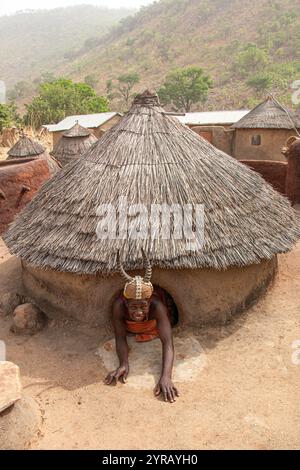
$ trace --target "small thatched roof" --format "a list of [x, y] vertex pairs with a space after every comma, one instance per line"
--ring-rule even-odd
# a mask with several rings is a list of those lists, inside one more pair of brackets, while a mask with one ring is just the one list
[[40, 143], [27, 136], [23, 134], [13, 147], [8, 151], [8, 155], [7, 159], [29, 157], [38, 156], [44, 153], [47, 150]]
[[51, 153], [61, 164], [63, 166], [69, 163], [75, 159], [80, 157], [98, 140], [91, 131], [83, 127], [77, 123], [69, 130], [64, 132], [62, 136], [56, 145]]
[[77, 121], [76, 124], [70, 129], [64, 132], [63, 135], [64, 137], [73, 138], [87, 137], [88, 136], [92, 133], [91, 132], [89, 129], [85, 128], [82, 125], [81, 127]]
[[289, 111], [282, 107], [278, 101], [274, 98], [272, 96], [268, 96], [266, 100], [257, 106], [253, 109], [241, 119], [237, 123], [233, 124], [232, 128], [239, 129], [255, 128], [258, 129], [294, 129], [294, 124], [293, 120], [290, 115]]
[[[128, 113], [79, 159], [65, 167], [50, 181], [46, 183], [35, 198], [20, 215], [8, 232], [5, 239], [11, 251], [36, 267], [79, 273], [111, 273], [116, 271], [118, 249], [126, 269], [133, 269], [142, 267], [142, 247], [155, 265], [164, 268], [210, 268], [224, 269], [234, 265], [243, 266], [270, 259], [275, 255], [290, 250], [300, 235], [299, 224], [288, 200], [277, 192], [263, 180], [261, 176], [216, 148], [167, 113], [160, 107], [157, 96], [147, 92], [137, 97]], [[127, 198], [128, 204], [143, 204], [150, 211], [153, 204], [204, 204], [205, 214], [204, 247], [195, 251], [188, 251], [187, 235], [179, 240], [172, 229], [170, 239], [159, 238], [106, 240], [97, 239], [96, 228], [99, 221], [103, 219], [97, 210], [100, 204], [118, 205], [120, 196]]]

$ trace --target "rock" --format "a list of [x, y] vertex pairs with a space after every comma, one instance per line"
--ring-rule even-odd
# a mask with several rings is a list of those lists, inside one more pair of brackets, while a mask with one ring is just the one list
[[17, 334], [28, 334], [32, 335], [42, 330], [47, 322], [47, 318], [44, 313], [40, 311], [38, 307], [30, 303], [26, 303], [18, 306], [14, 311], [13, 316], [13, 324], [11, 328], [11, 331]]
[[36, 402], [30, 397], [25, 395], [17, 402], [12, 406], [1, 413], [0, 414], [0, 450], [25, 450], [29, 448], [31, 442], [37, 438], [39, 430], [41, 416]]
[[6, 316], [12, 314], [16, 308], [16, 307], [22, 303], [22, 298], [18, 293], [14, 292], [7, 292], [9, 293], [1, 294], [0, 305], [0, 315]]
[[0, 413], [11, 406], [17, 401], [21, 398], [22, 387], [20, 380], [19, 367], [11, 362], [4, 361], [0, 363]]

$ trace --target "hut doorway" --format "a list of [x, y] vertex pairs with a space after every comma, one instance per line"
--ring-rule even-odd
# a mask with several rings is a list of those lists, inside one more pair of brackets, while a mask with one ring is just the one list
[[154, 292], [162, 301], [166, 307], [168, 311], [169, 316], [172, 327], [174, 327], [178, 324], [179, 318], [178, 309], [176, 304], [172, 296], [166, 290], [159, 286], [155, 284], [154, 285]]

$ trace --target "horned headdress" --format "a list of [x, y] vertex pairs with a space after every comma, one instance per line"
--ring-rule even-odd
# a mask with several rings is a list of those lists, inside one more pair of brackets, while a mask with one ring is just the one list
[[152, 270], [151, 264], [144, 251], [142, 250], [143, 257], [145, 266], [145, 272], [144, 277], [138, 276], [132, 277], [126, 273], [121, 263], [120, 258], [118, 253], [117, 261], [117, 265], [119, 273], [126, 283], [124, 289], [123, 294], [125, 298], [130, 299], [141, 300], [148, 299], [152, 296], [153, 290], [153, 286], [151, 282]]

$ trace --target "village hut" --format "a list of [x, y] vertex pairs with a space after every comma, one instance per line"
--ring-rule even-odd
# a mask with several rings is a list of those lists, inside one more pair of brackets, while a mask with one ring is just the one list
[[98, 139], [108, 130], [116, 124], [121, 118], [121, 114], [114, 112], [102, 112], [104, 113], [89, 114], [68, 116], [58, 123], [56, 124], [50, 124], [42, 126], [45, 129], [52, 135], [53, 143], [54, 148], [62, 136], [64, 132], [72, 128], [77, 122], [83, 127], [91, 131], [95, 136]]
[[4, 234], [10, 223], [12, 223], [16, 215], [23, 210], [26, 205], [30, 202], [42, 185], [45, 182], [60, 170], [60, 166], [58, 162], [46, 152], [46, 149], [38, 142], [23, 134], [13, 147], [9, 150], [7, 159], [0, 162], [0, 234]]
[[[143, 268], [143, 249], [153, 265], [152, 282], [166, 291], [175, 302], [179, 315], [179, 324], [192, 326], [226, 321], [234, 314], [243, 310], [263, 293], [275, 275], [277, 263], [276, 255], [290, 250], [300, 235], [299, 223], [289, 201], [267, 184], [259, 174], [222, 152], [163, 110], [156, 95], [146, 92], [136, 97], [130, 110], [124, 117], [79, 159], [64, 167], [53, 179], [46, 183], [35, 198], [19, 216], [4, 238], [11, 252], [22, 259], [24, 290], [46, 314], [73, 317], [93, 325], [107, 326], [112, 302], [124, 284], [118, 272], [118, 252], [125, 270], [132, 274]], [[174, 209], [170, 230], [165, 232], [163, 219], [149, 216], [155, 215], [157, 208], [167, 212], [168, 207]]]
[[284, 107], [272, 96], [270, 95], [264, 102], [258, 105], [231, 127], [235, 130], [233, 145], [233, 156], [240, 160], [268, 160], [283, 161], [285, 160], [280, 151], [288, 138], [295, 134], [295, 123], [292, 114]]
[[51, 153], [60, 163], [63, 166], [74, 160], [74, 158], [78, 158], [86, 152], [92, 144], [94, 144], [98, 139], [93, 135], [91, 131], [81, 126], [77, 123], [69, 130], [64, 132], [61, 138], [55, 146]]
[[6, 160], [27, 159], [31, 159], [37, 158], [46, 160], [52, 177], [60, 168], [59, 163], [47, 152], [45, 147], [39, 142], [31, 138], [22, 132], [22, 133], [19, 139], [8, 152]]
[[300, 205], [300, 136], [291, 136], [287, 141], [285, 145], [282, 150], [282, 153], [287, 160], [288, 164], [287, 166], [286, 187], [286, 193], [293, 206]]

